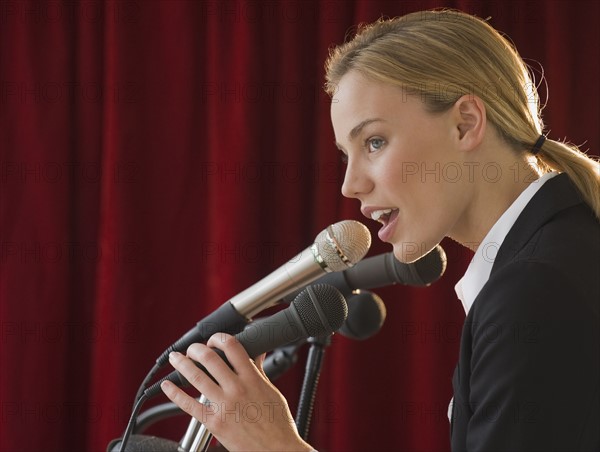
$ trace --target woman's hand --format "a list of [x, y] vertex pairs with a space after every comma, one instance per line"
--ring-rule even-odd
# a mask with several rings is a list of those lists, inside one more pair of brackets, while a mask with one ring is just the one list
[[[192, 344], [187, 351], [187, 357], [175, 352], [170, 355], [170, 363], [177, 370], [202, 394], [210, 401], [203, 405], [172, 383], [166, 381], [160, 386], [169, 399], [200, 422], [229, 450], [312, 451], [312, 447], [302, 440], [297, 430], [285, 398], [268, 379], [262, 369], [263, 355], [255, 361], [250, 358], [240, 343], [232, 336], [223, 333], [219, 333], [212, 336], [206, 344]], [[212, 348], [216, 348], [223, 351], [232, 367], [231, 369]], [[203, 365], [212, 376], [214, 380], [196, 366], [192, 360]]]

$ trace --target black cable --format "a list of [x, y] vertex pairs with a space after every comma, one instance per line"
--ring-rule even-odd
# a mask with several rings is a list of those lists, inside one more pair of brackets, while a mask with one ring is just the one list
[[127, 444], [128, 440], [132, 433], [136, 423], [137, 416], [141, 407], [146, 400], [147, 396], [144, 392], [138, 399], [135, 405], [130, 418], [126, 429], [124, 433], [122, 438], [120, 447], [119, 452], [124, 452]]
[[174, 403], [169, 402], [150, 408], [139, 415], [136, 421], [134, 433], [141, 433], [148, 429], [153, 424], [164, 419], [166, 419], [176, 415], [182, 415], [186, 413]]
[[151, 380], [161, 368], [161, 366], [157, 363], [155, 363], [151, 370], [149, 372], [144, 379], [137, 391], [134, 401], [134, 407], [135, 407], [138, 401], [146, 389], [148, 385]]

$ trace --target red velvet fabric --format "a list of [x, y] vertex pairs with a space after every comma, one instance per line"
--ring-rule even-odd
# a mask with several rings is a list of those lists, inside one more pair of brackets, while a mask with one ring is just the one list
[[[526, 1], [315, 1], [33, 1], [0, 2], [0, 203], [1, 451], [99, 451], [124, 431], [137, 387], [159, 353], [204, 316], [308, 246], [326, 225], [346, 218], [361, 219], [357, 201], [343, 200], [339, 192], [344, 170], [333, 142], [328, 98], [322, 91], [324, 61], [331, 45], [342, 42], [349, 29], [358, 23], [432, 7], [451, 6], [485, 17], [512, 38], [522, 55], [535, 67], [543, 66], [551, 92], [544, 114], [551, 139], [566, 138], [597, 154], [599, 147], [598, 2]], [[449, 450], [449, 429], [446, 415], [464, 312], [452, 289], [470, 260], [470, 253], [445, 240], [449, 261], [445, 276], [430, 288], [391, 287], [376, 291], [386, 301], [388, 317], [380, 334], [361, 343], [337, 335], [326, 352], [310, 440], [318, 450]], [[299, 364], [278, 382], [295, 412], [303, 367], [303, 353]], [[159, 423], [148, 432], [179, 441], [189, 418], [181, 417]], [[390, 249], [375, 240], [370, 255]]]

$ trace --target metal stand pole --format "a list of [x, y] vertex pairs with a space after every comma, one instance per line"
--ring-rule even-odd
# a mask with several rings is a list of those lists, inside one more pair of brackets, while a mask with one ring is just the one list
[[308, 435], [320, 373], [324, 357], [325, 348], [331, 344], [331, 335], [309, 338], [307, 343], [311, 344], [308, 354], [305, 373], [296, 418], [296, 423], [299, 433], [304, 440], [308, 440]]

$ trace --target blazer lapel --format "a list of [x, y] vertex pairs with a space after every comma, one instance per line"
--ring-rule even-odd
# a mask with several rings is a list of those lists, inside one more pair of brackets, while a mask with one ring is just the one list
[[583, 201], [577, 189], [565, 173], [556, 176], [546, 182], [534, 196], [517, 219], [498, 251], [492, 270], [492, 274], [506, 263], [515, 259], [523, 250], [525, 246], [536, 246], [531, 239], [534, 234], [555, 215], [561, 211], [579, 204]]

